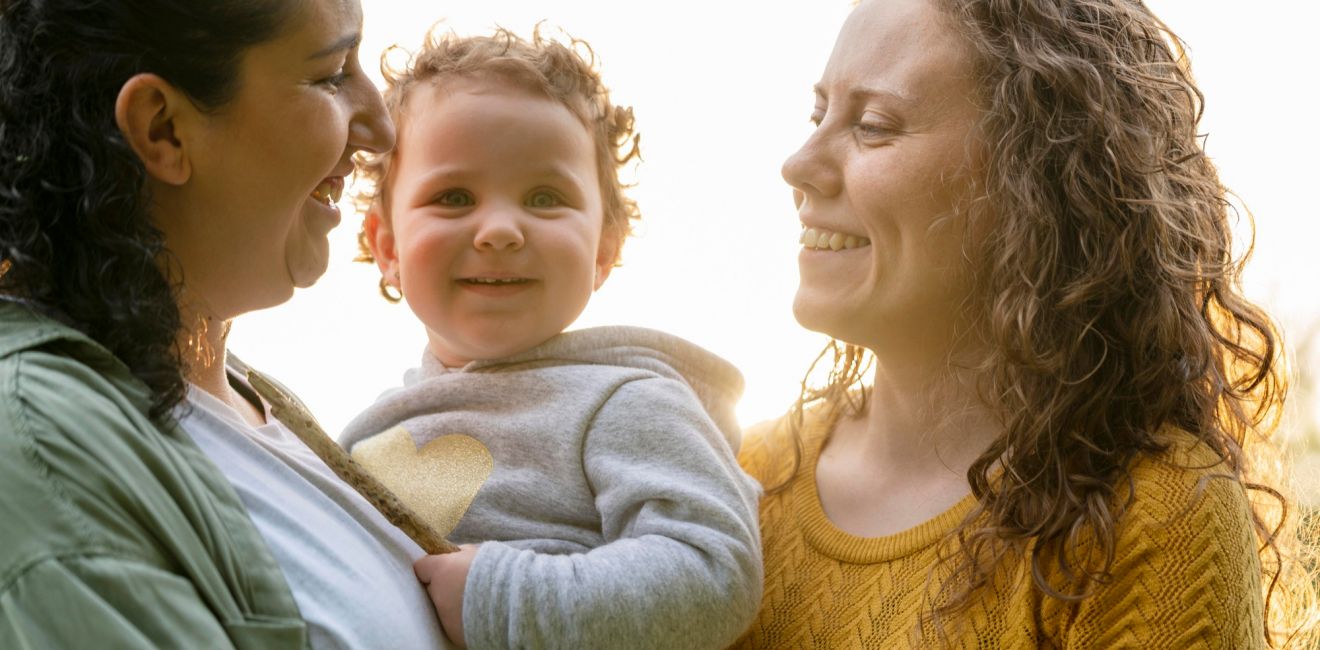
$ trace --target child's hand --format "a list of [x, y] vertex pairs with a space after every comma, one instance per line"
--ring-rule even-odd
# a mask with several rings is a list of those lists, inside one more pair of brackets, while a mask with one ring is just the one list
[[439, 617], [443, 630], [450, 640], [461, 647], [466, 647], [462, 619], [462, 607], [465, 585], [470, 566], [480, 545], [463, 545], [458, 552], [440, 555], [427, 555], [414, 562], [414, 571], [421, 583], [425, 586]]

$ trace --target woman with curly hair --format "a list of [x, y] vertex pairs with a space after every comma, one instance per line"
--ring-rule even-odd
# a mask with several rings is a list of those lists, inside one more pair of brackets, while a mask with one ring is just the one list
[[815, 132], [783, 166], [804, 226], [795, 316], [805, 327], [830, 334], [832, 369], [823, 388], [807, 388], [788, 417], [749, 436], [741, 460], [769, 489], [761, 508], [767, 583], [762, 612], [737, 647], [1178, 648], [1256, 648], [1299, 643], [1309, 588], [1290, 556], [1298, 534], [1264, 457], [1285, 391], [1277, 332], [1267, 315], [1241, 295], [1226, 192], [1197, 138], [1201, 101], [1177, 38], [1142, 3], [1128, 0], [865, 0], [848, 17], [816, 91]]
[[244, 381], [241, 364], [226, 354], [225, 337], [234, 316], [281, 303], [326, 271], [329, 232], [341, 219], [335, 204], [358, 151], [388, 151], [395, 137], [381, 100], [356, 60], [362, 17], [358, 0], [247, 0], [179, 2], [160, 0], [0, 0], [0, 450], [0, 648], [159, 647], [163, 648], [442, 647], [445, 641], [410, 564], [423, 552], [389, 524], [276, 421]]

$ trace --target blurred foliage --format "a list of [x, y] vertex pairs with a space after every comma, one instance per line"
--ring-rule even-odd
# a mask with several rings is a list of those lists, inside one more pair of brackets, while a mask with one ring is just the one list
[[1293, 473], [1299, 500], [1312, 508], [1320, 507], [1320, 320], [1316, 320], [1297, 330], [1284, 340], [1290, 348], [1291, 382], [1289, 397], [1280, 431], [1281, 438], [1293, 457]]
[[1285, 340], [1291, 347], [1291, 364], [1292, 374], [1289, 400], [1281, 432], [1292, 448], [1299, 452], [1320, 453], [1320, 377], [1320, 319], [1301, 329], [1296, 336], [1289, 337]]

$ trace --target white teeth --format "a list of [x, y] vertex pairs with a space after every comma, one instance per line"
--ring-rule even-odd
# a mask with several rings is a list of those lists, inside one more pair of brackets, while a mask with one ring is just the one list
[[801, 233], [799, 241], [804, 247], [815, 250], [829, 250], [834, 251], [854, 249], [870, 245], [870, 240], [865, 238], [807, 226]]
[[513, 284], [526, 282], [524, 279], [516, 278], [505, 279], [499, 278], [468, 278], [464, 280], [469, 283], [495, 285], [504, 284]]
[[328, 181], [322, 181], [311, 194], [312, 198], [328, 206], [330, 206], [338, 202], [342, 195], [342, 186], [337, 185]]

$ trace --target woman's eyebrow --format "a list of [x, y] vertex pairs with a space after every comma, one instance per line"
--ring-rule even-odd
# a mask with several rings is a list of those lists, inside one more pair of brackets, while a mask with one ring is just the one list
[[[873, 97], [886, 99], [902, 105], [910, 107], [916, 104], [915, 100], [910, 96], [901, 92], [876, 86], [858, 85], [849, 88], [846, 96], [852, 98], [869, 98]], [[818, 83], [812, 87], [817, 96], [823, 98], [828, 97], [823, 83]]]
[[310, 60], [327, 57], [343, 51], [350, 50], [356, 47], [360, 44], [362, 37], [360, 33], [355, 33], [343, 37], [329, 46], [306, 57]]

